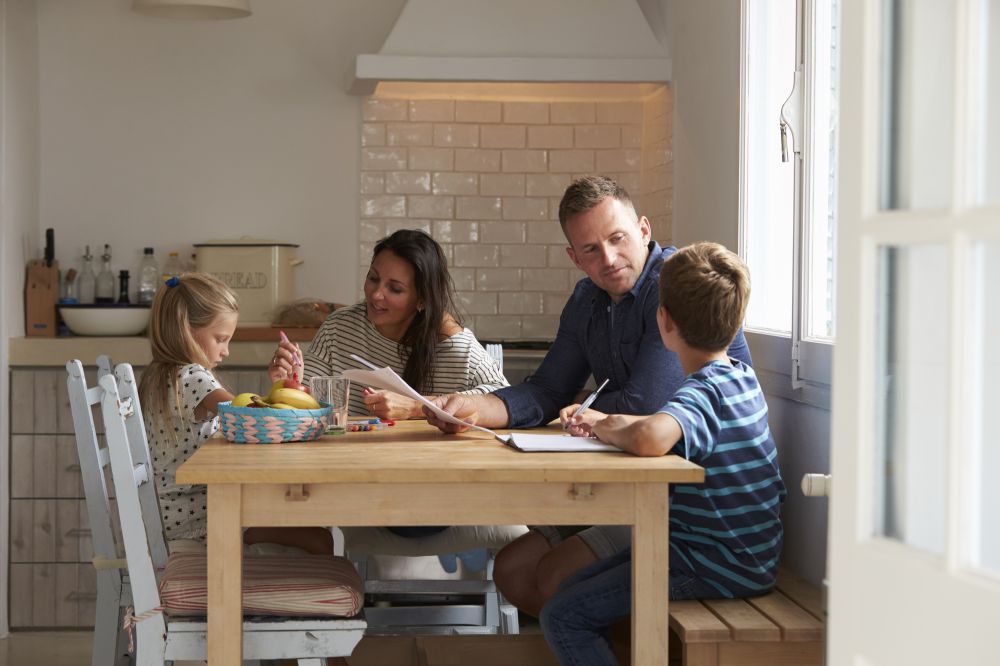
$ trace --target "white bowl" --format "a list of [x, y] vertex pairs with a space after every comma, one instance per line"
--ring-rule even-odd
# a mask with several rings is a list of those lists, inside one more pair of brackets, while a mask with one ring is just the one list
[[149, 306], [127, 305], [61, 305], [59, 310], [64, 322], [72, 333], [83, 336], [130, 336], [139, 334], [146, 328], [150, 315]]

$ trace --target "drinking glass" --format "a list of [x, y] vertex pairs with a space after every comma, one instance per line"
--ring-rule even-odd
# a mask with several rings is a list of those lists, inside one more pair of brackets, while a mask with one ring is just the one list
[[350, 385], [350, 380], [340, 375], [332, 376], [313, 376], [310, 381], [314, 398], [318, 401], [331, 404], [331, 412], [327, 432], [331, 434], [342, 434], [346, 432], [347, 425], [348, 405]]

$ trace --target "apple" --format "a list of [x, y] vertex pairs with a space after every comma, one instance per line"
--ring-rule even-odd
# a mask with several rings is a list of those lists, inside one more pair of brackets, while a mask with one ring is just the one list
[[284, 379], [283, 388], [289, 388], [293, 389], [304, 390], [304, 387], [302, 383], [298, 381], [297, 373], [293, 373], [289, 378]]

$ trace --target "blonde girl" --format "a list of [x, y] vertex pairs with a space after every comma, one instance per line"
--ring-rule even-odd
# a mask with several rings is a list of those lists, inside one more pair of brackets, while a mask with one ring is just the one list
[[[208, 274], [189, 273], [169, 279], [158, 291], [153, 301], [148, 332], [153, 360], [141, 375], [140, 396], [153, 462], [155, 480], [166, 537], [173, 551], [203, 544], [207, 530], [207, 496], [204, 486], [178, 485], [174, 481], [177, 468], [219, 429], [217, 405], [234, 397], [221, 384], [212, 372], [229, 354], [229, 344], [238, 322], [238, 304], [235, 295], [223, 282]], [[311, 553], [332, 555], [333, 547], [330, 531], [319, 528], [256, 528], [246, 531], [244, 541], [249, 544], [263, 542], [294, 546]]]

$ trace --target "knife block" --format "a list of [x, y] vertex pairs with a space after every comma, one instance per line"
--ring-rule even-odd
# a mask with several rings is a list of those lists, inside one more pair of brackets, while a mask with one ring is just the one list
[[58, 261], [49, 266], [42, 260], [30, 260], [26, 269], [25, 296], [25, 334], [29, 337], [55, 337], [57, 332], [56, 317], [56, 305], [59, 293], [59, 276]]

